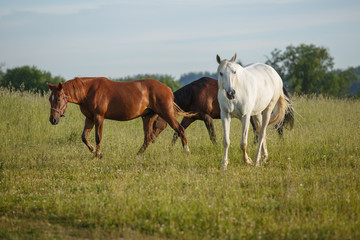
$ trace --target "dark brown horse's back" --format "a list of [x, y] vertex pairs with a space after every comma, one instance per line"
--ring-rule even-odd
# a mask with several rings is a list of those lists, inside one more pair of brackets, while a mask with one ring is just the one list
[[220, 111], [219, 104], [217, 99], [218, 91], [218, 83], [216, 79], [211, 78], [207, 77], [204, 77], [189, 84], [174, 92], [175, 102], [179, 107], [185, 111], [189, 112], [204, 113], [208, 114], [214, 118], [220, 118]]

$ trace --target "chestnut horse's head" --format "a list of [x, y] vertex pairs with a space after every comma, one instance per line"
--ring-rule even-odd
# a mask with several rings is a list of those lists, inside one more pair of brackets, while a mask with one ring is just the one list
[[63, 117], [66, 109], [67, 107], [67, 99], [63, 89], [63, 87], [61, 83], [57, 84], [51, 84], [47, 83], [47, 85], [50, 89], [51, 90], [51, 94], [49, 98], [50, 106], [51, 104], [51, 109], [49, 121], [54, 125], [58, 124], [60, 120], [60, 117]]

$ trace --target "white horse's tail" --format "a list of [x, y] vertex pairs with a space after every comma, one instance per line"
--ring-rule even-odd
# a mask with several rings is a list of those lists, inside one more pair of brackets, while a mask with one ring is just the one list
[[284, 120], [285, 114], [287, 110], [290, 106], [289, 105], [290, 101], [287, 96], [285, 96], [283, 92], [282, 92], [279, 99], [278, 98], [277, 107], [276, 115], [271, 118], [268, 125], [275, 124], [280, 122]]

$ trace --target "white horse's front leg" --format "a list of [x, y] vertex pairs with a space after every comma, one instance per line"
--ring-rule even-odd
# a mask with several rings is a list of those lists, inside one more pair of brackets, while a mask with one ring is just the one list
[[243, 158], [244, 162], [248, 164], [249, 165], [253, 165], [253, 163], [251, 159], [248, 155], [246, 151], [247, 145], [248, 132], [250, 123], [250, 115], [245, 115], [241, 118], [242, 124], [242, 134], [241, 141], [240, 145], [243, 152]]
[[228, 160], [228, 151], [230, 144], [230, 128], [231, 118], [230, 114], [227, 114], [222, 112], [221, 114], [221, 118], [223, 127], [223, 140], [224, 152], [222, 164], [222, 168], [223, 170], [227, 170]]

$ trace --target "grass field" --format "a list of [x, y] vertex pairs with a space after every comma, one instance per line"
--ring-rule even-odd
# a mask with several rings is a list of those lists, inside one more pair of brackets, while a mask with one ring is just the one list
[[[105, 121], [102, 148], [104, 158], [95, 160], [81, 140], [84, 119], [77, 105], [70, 104], [59, 125], [53, 127], [48, 120], [50, 109], [47, 97], [26, 93], [12, 93], [2, 88], [0, 97], [0, 239], [203, 239], [360, 239], [360, 100], [341, 100], [318, 97], [293, 97], [294, 105], [297, 112], [294, 131], [285, 131], [284, 141], [279, 139], [274, 129], [269, 130], [268, 143], [270, 161], [268, 165], [257, 168], [248, 166], [241, 161], [240, 138], [241, 121], [233, 119], [231, 127], [231, 142], [228, 171], [221, 171], [222, 149], [222, 130], [221, 121], [215, 120], [218, 144], [212, 146], [203, 122], [194, 123], [186, 132], [192, 154], [184, 154], [179, 141], [174, 148], [170, 147], [173, 131], [168, 128], [160, 135], [156, 143], [150, 145], [142, 158], [135, 156], [143, 141], [142, 123], [140, 119], [126, 122]], [[250, 143], [249, 154], [253, 158], [257, 147]], [[94, 143], [94, 135], [92, 131], [89, 139]]]

